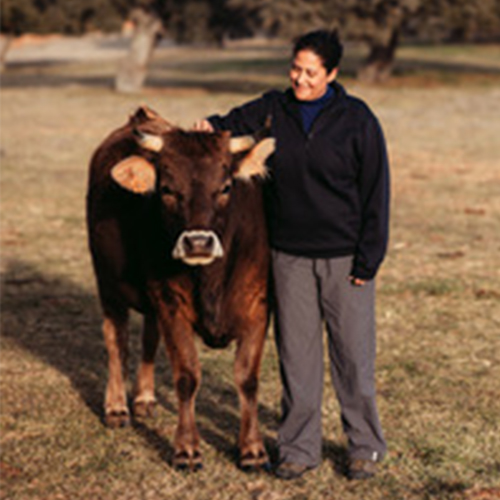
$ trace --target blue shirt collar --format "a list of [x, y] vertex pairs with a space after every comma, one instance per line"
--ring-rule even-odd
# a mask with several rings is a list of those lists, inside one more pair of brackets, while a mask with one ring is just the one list
[[322, 105], [334, 95], [335, 93], [334, 89], [329, 85], [328, 86], [326, 92], [319, 98], [314, 100], [302, 101], [297, 101], [302, 105], [315, 106]]

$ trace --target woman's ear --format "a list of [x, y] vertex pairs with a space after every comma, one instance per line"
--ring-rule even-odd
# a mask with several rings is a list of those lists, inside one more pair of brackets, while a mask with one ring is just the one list
[[333, 69], [332, 70], [328, 75], [327, 78], [328, 83], [332, 83], [336, 78], [338, 73], [338, 67]]

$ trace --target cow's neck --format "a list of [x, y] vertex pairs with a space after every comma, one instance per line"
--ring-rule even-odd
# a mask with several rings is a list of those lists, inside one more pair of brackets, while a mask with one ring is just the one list
[[220, 312], [222, 299], [224, 295], [224, 277], [222, 271], [215, 268], [220, 267], [218, 261], [209, 266], [199, 268], [196, 276], [193, 299], [197, 302], [200, 307], [200, 312], [203, 316], [202, 321], [208, 325], [217, 323]]
[[226, 295], [225, 290], [226, 286], [225, 273], [226, 267], [222, 261], [218, 261], [206, 267], [198, 268], [195, 273], [193, 293], [193, 300], [198, 314], [197, 323], [195, 327], [197, 331], [207, 344], [213, 347], [224, 347], [229, 341], [227, 329], [225, 326], [224, 309], [224, 302]]

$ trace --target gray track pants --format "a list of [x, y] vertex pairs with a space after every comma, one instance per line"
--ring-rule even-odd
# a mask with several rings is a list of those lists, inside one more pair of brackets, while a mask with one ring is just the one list
[[354, 287], [347, 279], [351, 270], [352, 258], [313, 259], [294, 256], [273, 250], [273, 271], [277, 304], [276, 317], [276, 337], [283, 386], [282, 407], [282, 419], [278, 435], [278, 444], [281, 461], [288, 461], [315, 467], [320, 463], [322, 443], [321, 428], [321, 406], [323, 390], [323, 319], [326, 323], [331, 377], [340, 405], [343, 428], [348, 438], [348, 453], [350, 458], [374, 459], [379, 460], [385, 455], [386, 447], [376, 407], [374, 374], [375, 366], [375, 286], [372, 280], [362, 287]]

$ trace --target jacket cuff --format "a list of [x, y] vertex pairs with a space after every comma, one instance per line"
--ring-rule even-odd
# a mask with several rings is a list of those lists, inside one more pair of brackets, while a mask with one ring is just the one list
[[371, 271], [358, 266], [354, 266], [351, 272], [351, 275], [355, 278], [361, 279], [366, 281], [374, 279], [376, 275], [377, 271], [378, 270], [375, 270]]

